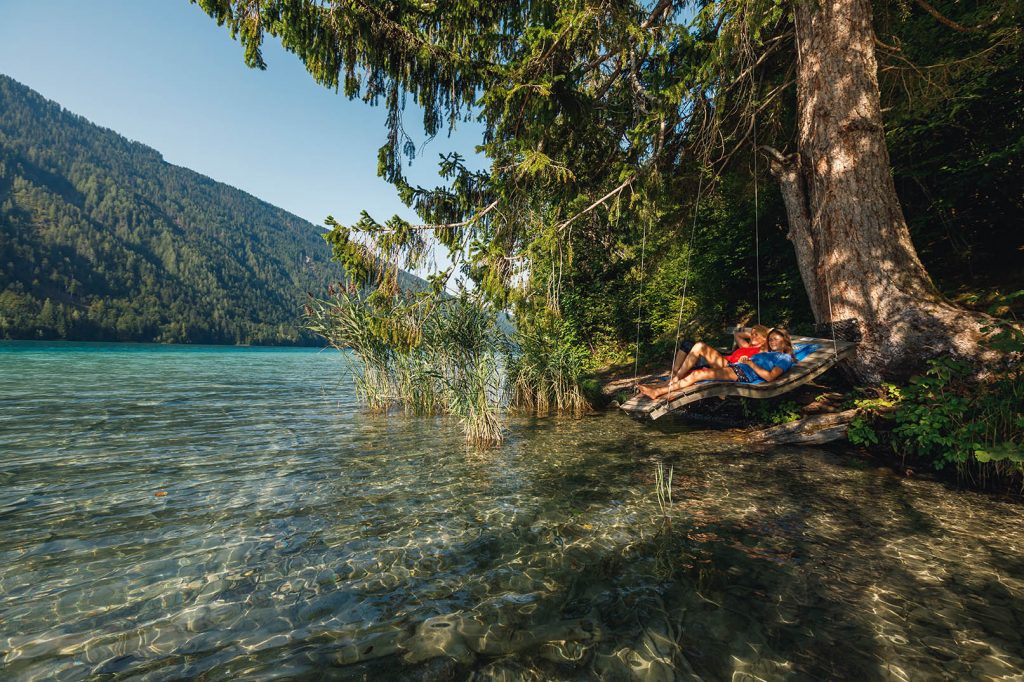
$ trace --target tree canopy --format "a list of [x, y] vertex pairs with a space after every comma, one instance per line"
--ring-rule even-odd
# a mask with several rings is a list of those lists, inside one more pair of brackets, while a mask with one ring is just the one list
[[[809, 320], [792, 251], [785, 242], [785, 211], [757, 147], [793, 148], [796, 111], [794, 5], [776, 0], [725, 0], [718, 2], [541, 2], [417, 1], [193, 0], [242, 42], [249, 66], [266, 68], [259, 48], [267, 34], [300, 57], [318, 83], [387, 108], [387, 127], [379, 154], [379, 170], [424, 222], [416, 226], [396, 217], [382, 223], [367, 215], [354, 225], [333, 224], [332, 245], [349, 272], [370, 274], [376, 255], [410, 266], [427, 253], [426, 231], [452, 251], [452, 260], [494, 301], [529, 311], [552, 310], [569, 322], [578, 341], [597, 349], [623, 348], [636, 330], [642, 277], [645, 291], [639, 332], [645, 341], [672, 332], [684, 283], [692, 286], [683, 319], [717, 325], [723, 317], [759, 314], [778, 320]], [[878, 79], [901, 195], [926, 258], [957, 275], [989, 251], [1009, 273], [1020, 264], [1021, 253], [998, 247], [1024, 211], [1020, 179], [1022, 60], [1019, 0], [974, 3], [896, 1], [872, 5], [880, 64]], [[430, 137], [475, 116], [485, 127], [480, 147], [491, 165], [483, 172], [471, 171], [456, 153], [441, 159], [445, 187], [410, 186], [402, 167], [417, 149], [402, 117], [410, 100], [423, 109], [422, 130]], [[759, 269], [764, 300], [756, 302], [753, 289]], [[451, 272], [435, 277], [439, 287]]]

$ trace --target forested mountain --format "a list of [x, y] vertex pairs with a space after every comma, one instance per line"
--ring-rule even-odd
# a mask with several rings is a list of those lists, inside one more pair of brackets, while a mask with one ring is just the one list
[[95, 125], [4, 75], [0, 75], [0, 338], [275, 344], [316, 343], [313, 336], [298, 329], [306, 291], [318, 292], [341, 276], [340, 266], [329, 261], [330, 249], [321, 237], [322, 229], [244, 192], [164, 161], [159, 152]]

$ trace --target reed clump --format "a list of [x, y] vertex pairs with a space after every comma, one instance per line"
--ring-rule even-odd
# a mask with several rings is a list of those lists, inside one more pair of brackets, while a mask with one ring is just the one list
[[509, 403], [512, 408], [541, 416], [553, 414], [581, 416], [591, 410], [591, 406], [581, 387], [581, 381], [589, 363], [585, 349], [568, 337], [563, 323], [557, 318], [548, 316], [529, 328], [516, 328], [506, 352], [506, 366], [508, 378]]
[[496, 322], [496, 313], [488, 306], [468, 293], [440, 299], [426, 294], [381, 289], [369, 291], [350, 286], [328, 288], [328, 299], [311, 298], [305, 309], [307, 328], [325, 338], [332, 347], [347, 351], [358, 397], [372, 409], [383, 412], [395, 407], [414, 415], [450, 415], [459, 418], [468, 442], [480, 445], [499, 444], [504, 436], [501, 417], [502, 377], [499, 368], [503, 339]]
[[586, 351], [566, 335], [563, 323], [555, 316], [544, 316], [528, 328], [505, 332], [498, 323], [498, 311], [480, 296], [464, 292], [456, 296], [438, 296], [428, 292], [407, 292], [394, 287], [362, 288], [351, 286], [329, 287], [327, 299], [311, 297], [305, 308], [307, 328], [325, 338], [332, 347], [346, 351], [358, 398], [376, 412], [399, 408], [409, 415], [447, 415], [459, 418], [468, 442], [479, 445], [493, 445], [503, 441], [504, 416], [508, 408], [543, 416], [553, 414], [580, 416], [591, 409], [579, 382], [587, 367]]
[[481, 445], [500, 443], [504, 437], [501, 415], [502, 377], [499, 365], [502, 334], [498, 328], [496, 312], [479, 300], [466, 295], [441, 301], [435, 314], [429, 317], [424, 326], [422, 359], [430, 363], [435, 386], [434, 393], [443, 397], [444, 411], [460, 418], [468, 442]]

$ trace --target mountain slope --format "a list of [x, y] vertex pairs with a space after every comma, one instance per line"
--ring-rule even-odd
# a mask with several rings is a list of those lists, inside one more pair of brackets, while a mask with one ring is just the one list
[[234, 188], [165, 162], [159, 153], [71, 113], [10, 78], [0, 75], [0, 338], [47, 338], [215, 343], [312, 343], [315, 339], [298, 328], [306, 290], [318, 292], [341, 277], [340, 267], [329, 261], [330, 249], [320, 236], [323, 229]]

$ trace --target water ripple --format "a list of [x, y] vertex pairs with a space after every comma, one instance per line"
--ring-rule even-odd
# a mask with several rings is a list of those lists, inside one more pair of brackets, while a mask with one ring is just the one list
[[[0, 344], [0, 654], [4, 679], [261, 679], [269, 677], [551, 679], [660, 679], [692, 672], [708, 679], [970, 679], [1011, 678], [1024, 668], [1024, 516], [1019, 506], [876, 470], [857, 460], [812, 449], [748, 453], [727, 434], [649, 430], [615, 414], [573, 421], [519, 419], [512, 426], [506, 447], [484, 453], [466, 449], [452, 421], [363, 414], [354, 403], [337, 352], [65, 344]], [[656, 504], [653, 473], [661, 463], [675, 467], [673, 502], [664, 514]]]

